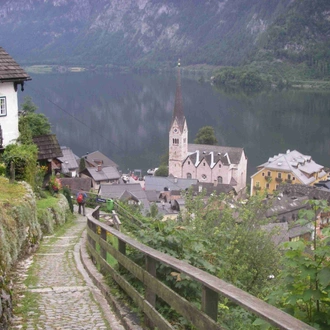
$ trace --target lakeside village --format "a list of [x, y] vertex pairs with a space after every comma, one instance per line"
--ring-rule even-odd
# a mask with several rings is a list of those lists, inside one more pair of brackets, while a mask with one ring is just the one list
[[[194, 196], [202, 195], [206, 202], [213, 194], [224, 194], [230, 197], [233, 207], [243, 202], [250, 195], [265, 193], [270, 205], [265, 215], [272, 222], [268, 225], [269, 230], [279, 227], [274, 239], [277, 243], [302, 239], [311, 240], [323, 227], [328, 226], [330, 213], [319, 213], [316, 228], [310, 224], [302, 225], [297, 222], [299, 211], [308, 207], [307, 200], [323, 200], [330, 201], [330, 182], [327, 171], [324, 166], [316, 163], [310, 155], [303, 155], [298, 150], [287, 151], [271, 157], [256, 169], [256, 173], [252, 175], [250, 191], [247, 191], [247, 156], [242, 148], [188, 143], [188, 127], [184, 113], [181, 90], [180, 65], [178, 71], [175, 101], [169, 132], [169, 148], [168, 177], [155, 176], [154, 170], [149, 170], [146, 176], [142, 177], [141, 169], [136, 173], [121, 174], [117, 164], [99, 151], [95, 151], [79, 157], [67, 146], [60, 146], [54, 133], [33, 137], [33, 142], [38, 146], [38, 164], [47, 168], [48, 176], [60, 173], [61, 185], [68, 187], [74, 196], [80, 189], [93, 196], [97, 196], [102, 200], [120, 200], [139, 205], [143, 213], [149, 212], [152, 204], [157, 205], [159, 214], [165, 219], [176, 219], [180, 212], [184, 212], [185, 206], [184, 192], [191, 189]], [[19, 121], [17, 91], [19, 87], [24, 91], [24, 83], [32, 79], [4, 49], [0, 48], [0, 143], [1, 153], [10, 144], [19, 139]]]

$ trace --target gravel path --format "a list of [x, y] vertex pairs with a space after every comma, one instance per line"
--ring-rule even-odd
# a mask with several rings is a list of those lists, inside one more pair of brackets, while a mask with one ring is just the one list
[[[19, 293], [21, 299], [31, 296], [34, 301], [26, 312], [29, 317], [27, 322], [19, 317], [15, 317], [11, 329], [25, 329], [29, 330], [36, 329], [48, 330], [52, 329], [56, 330], [67, 329], [73, 330], [78, 329], [103, 330], [107, 329], [120, 330], [124, 329], [97, 288], [93, 285], [82, 266], [79, 256], [80, 239], [86, 224], [86, 218], [78, 214], [73, 226], [59, 236], [53, 236], [45, 237], [36, 254], [20, 263], [17, 270], [18, 279], [14, 285], [14, 291]], [[28, 276], [29, 270], [29, 278], [33, 277], [33, 285], [25, 286], [23, 282]]]

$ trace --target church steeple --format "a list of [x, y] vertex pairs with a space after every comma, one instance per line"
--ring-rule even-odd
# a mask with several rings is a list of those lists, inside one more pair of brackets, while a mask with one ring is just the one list
[[181, 80], [180, 63], [179, 59], [178, 66], [177, 81], [175, 101], [172, 118], [171, 125], [169, 133], [169, 175], [180, 178], [182, 177], [182, 165], [188, 154], [188, 129], [186, 119], [184, 115], [181, 88]]
[[178, 63], [177, 83], [176, 90], [175, 103], [173, 113], [171, 126], [172, 126], [175, 120], [176, 120], [180, 130], [183, 131], [183, 129], [185, 122], [185, 118], [183, 110], [183, 104], [181, 88], [181, 77], [180, 64], [180, 60], [179, 58]]

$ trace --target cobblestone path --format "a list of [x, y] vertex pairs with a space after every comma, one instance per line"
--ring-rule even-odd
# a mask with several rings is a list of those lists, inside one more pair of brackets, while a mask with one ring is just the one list
[[[86, 329], [97, 330], [103, 330], [107, 329], [120, 330], [124, 329], [115, 316], [100, 292], [92, 283], [88, 277], [80, 261], [79, 254], [80, 238], [86, 223], [86, 218], [78, 215], [73, 225], [60, 235], [45, 237], [40, 247], [36, 253], [20, 265], [17, 271], [19, 275], [18, 283], [14, 285], [14, 290], [19, 292], [21, 304], [28, 305], [27, 311], [28, 319], [16, 316], [10, 329], [25, 329], [29, 330], [36, 329], [48, 330], [52, 329], [57, 330], [67, 329], [74, 330]], [[27, 287], [23, 282], [27, 277]], [[32, 302], [27, 304], [27, 300]]]

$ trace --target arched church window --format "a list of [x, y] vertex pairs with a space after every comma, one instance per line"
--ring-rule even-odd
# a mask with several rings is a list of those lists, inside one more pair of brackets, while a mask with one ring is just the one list
[[192, 174], [191, 173], [187, 173], [187, 179], [192, 179]]
[[217, 180], [219, 184], [222, 184], [223, 183], [223, 179], [222, 176], [218, 176]]

